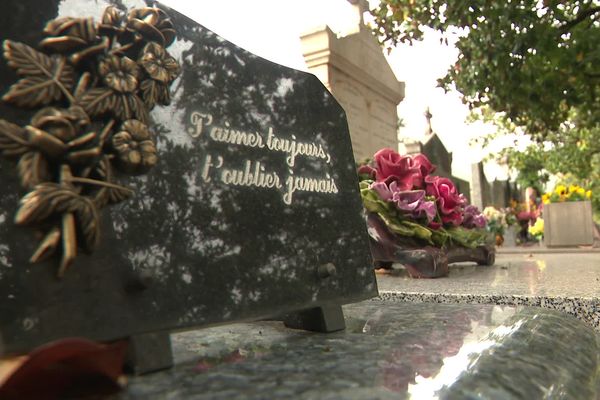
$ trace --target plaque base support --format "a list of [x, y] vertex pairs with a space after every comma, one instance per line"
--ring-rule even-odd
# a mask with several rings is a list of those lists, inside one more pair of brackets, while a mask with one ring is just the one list
[[169, 332], [161, 332], [157, 333], [149, 333], [131, 336], [129, 342], [128, 352], [126, 358], [126, 366], [127, 370], [136, 375], [140, 375], [164, 369], [172, 368], [173, 364], [173, 359], [170, 336]]
[[284, 323], [286, 327], [294, 329], [301, 329], [310, 331], [326, 333], [338, 331], [345, 329], [345, 322], [342, 307], [336, 304], [337, 305], [326, 305], [309, 309], [303, 310], [289, 314], [284, 317]]

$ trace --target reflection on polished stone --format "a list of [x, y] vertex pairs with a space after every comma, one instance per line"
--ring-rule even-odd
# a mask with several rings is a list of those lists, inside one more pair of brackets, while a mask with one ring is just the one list
[[241, 324], [173, 335], [176, 366], [173, 371], [132, 378], [129, 388], [115, 399], [169, 398], [174, 399], [265, 399], [293, 398], [304, 399], [384, 399], [471, 398], [528, 399], [547, 398], [584, 399], [595, 398], [598, 380], [598, 337], [594, 331], [578, 320], [554, 311], [532, 308], [479, 305], [400, 304], [385, 302], [365, 302], [344, 307], [349, 320], [347, 331], [331, 334], [313, 334], [285, 329], [277, 322]]
[[414, 280], [403, 272], [392, 275], [378, 275], [378, 284], [381, 298], [389, 300], [419, 302], [499, 304], [536, 306], [564, 311], [577, 317], [600, 331], [600, 252], [578, 253], [556, 253], [498, 254], [495, 266], [485, 267], [469, 264], [451, 265], [449, 277], [443, 279], [429, 280]]

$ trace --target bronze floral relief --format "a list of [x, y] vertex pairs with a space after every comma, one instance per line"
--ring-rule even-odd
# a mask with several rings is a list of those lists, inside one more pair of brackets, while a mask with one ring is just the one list
[[41, 233], [41, 240], [30, 261], [37, 262], [57, 254], [60, 258], [58, 275], [62, 276], [75, 259], [79, 248], [91, 252], [98, 246], [100, 238], [99, 211], [106, 205], [123, 201], [133, 195], [133, 191], [114, 182], [113, 168], [128, 174], [144, 174], [157, 164], [158, 158], [153, 134], [148, 126], [150, 110], [157, 104], [170, 104], [169, 86], [180, 73], [180, 64], [164, 49], [175, 40], [175, 30], [167, 14], [158, 8], [133, 9], [126, 15], [111, 5], [105, 11], [99, 24], [91, 18], [62, 17], [49, 22], [44, 30], [45, 38], [39, 43], [40, 51], [22, 43], [4, 40], [3, 56], [20, 77], [3, 95], [2, 100], [18, 107], [33, 109], [29, 125], [21, 126], [0, 118], [0, 154], [15, 161], [22, 187], [29, 192], [21, 198], [15, 218], [15, 224], [31, 226]]

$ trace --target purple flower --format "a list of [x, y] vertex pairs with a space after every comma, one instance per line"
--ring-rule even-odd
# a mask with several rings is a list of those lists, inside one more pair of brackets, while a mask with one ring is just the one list
[[429, 224], [437, 214], [437, 209], [435, 201], [426, 200], [425, 190], [401, 190], [400, 184], [394, 180], [388, 183], [382, 181], [373, 183], [368, 187], [376, 192], [379, 197], [384, 201], [392, 202], [399, 211], [406, 217], [413, 219], [425, 218]]
[[369, 187], [371, 189], [375, 191], [382, 200], [387, 201], [391, 201], [393, 196], [393, 194], [386, 182], [377, 182], [377, 181], [372, 183]]
[[485, 217], [481, 213], [477, 207], [473, 205], [467, 205], [464, 209], [463, 220], [462, 225], [467, 228], [481, 228], [485, 227], [486, 223]]
[[437, 208], [435, 202], [433, 201], [422, 201], [419, 207], [418, 206], [418, 211], [421, 212], [421, 216], [425, 216], [427, 219], [428, 224], [432, 222], [432, 221], [435, 217], [437, 212]]
[[399, 210], [406, 211], [411, 218], [416, 219], [425, 218], [428, 223], [432, 221], [436, 215], [437, 211], [436, 205], [434, 201], [426, 200], [425, 194], [425, 190], [413, 190], [411, 191], [395, 191], [393, 194], [392, 200], [396, 205]]
[[487, 222], [485, 218], [482, 214], [473, 217], [473, 223], [474, 227], [478, 228], [482, 228], [485, 227]]
[[398, 209], [405, 211], [415, 211], [418, 207], [422, 201], [425, 196], [425, 190], [407, 190], [405, 191], [394, 191], [392, 199]]

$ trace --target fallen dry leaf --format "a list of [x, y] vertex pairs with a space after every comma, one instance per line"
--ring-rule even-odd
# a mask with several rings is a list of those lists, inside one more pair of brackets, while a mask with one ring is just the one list
[[41, 400], [48, 400], [74, 398], [93, 394], [98, 395], [114, 393], [122, 388], [125, 382], [123, 371], [124, 360], [127, 348], [127, 341], [121, 341], [109, 344], [102, 344], [79, 338], [69, 338], [50, 343], [37, 348], [26, 356], [5, 359], [0, 362], [0, 400], [26, 400], [30, 399]]

